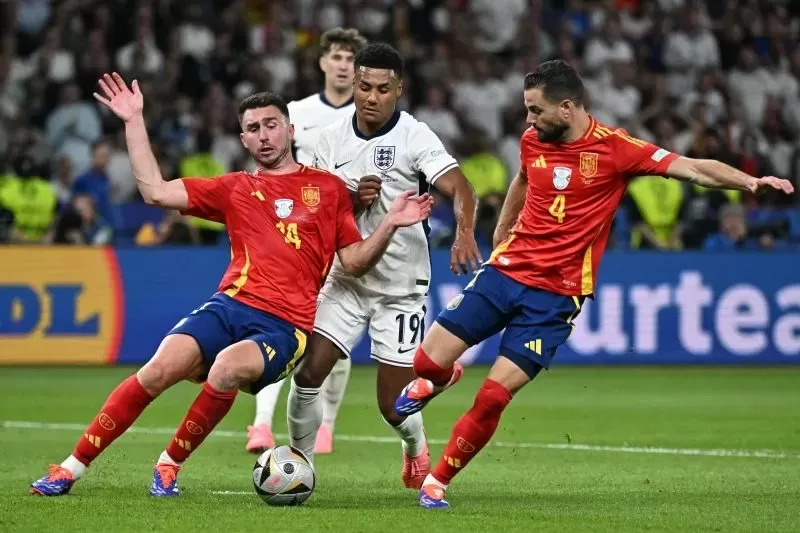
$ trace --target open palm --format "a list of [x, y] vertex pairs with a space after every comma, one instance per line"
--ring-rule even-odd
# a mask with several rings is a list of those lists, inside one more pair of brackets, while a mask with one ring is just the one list
[[434, 201], [427, 193], [417, 197], [412, 197], [414, 192], [408, 191], [398, 196], [393, 202], [389, 214], [393, 223], [398, 226], [403, 227], [410, 226], [426, 219], [430, 216]]
[[95, 92], [93, 96], [117, 115], [121, 119], [127, 122], [142, 114], [143, 108], [143, 97], [136, 80], [133, 81], [130, 89], [119, 74], [114, 73], [112, 74], [104, 74], [98, 81], [99, 86], [102, 94]]

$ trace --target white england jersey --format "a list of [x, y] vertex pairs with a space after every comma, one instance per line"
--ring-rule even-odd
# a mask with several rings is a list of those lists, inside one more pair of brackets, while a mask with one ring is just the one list
[[[331, 172], [343, 179], [350, 190], [355, 191], [362, 176], [375, 175], [381, 177], [382, 187], [378, 199], [357, 217], [358, 227], [365, 238], [375, 230], [385, 216], [396, 197], [405, 191], [424, 192], [443, 174], [459, 164], [447, 151], [440, 140], [428, 126], [404, 112], [395, 112], [392, 118], [382, 129], [367, 137], [357, 131], [355, 114], [324, 129], [320, 134], [313, 165]], [[337, 257], [330, 275], [383, 294], [400, 296], [415, 293], [427, 293], [430, 280], [430, 264], [426, 222], [398, 229], [382, 258], [375, 268], [360, 278], [348, 277], [342, 270]]]
[[354, 112], [354, 104], [352, 98], [342, 105], [337, 107], [330, 103], [321, 91], [303, 99], [289, 102], [288, 106], [290, 122], [295, 126], [294, 142], [296, 149], [296, 161], [307, 166], [312, 162], [319, 135], [323, 128], [345, 117], [351, 116]]

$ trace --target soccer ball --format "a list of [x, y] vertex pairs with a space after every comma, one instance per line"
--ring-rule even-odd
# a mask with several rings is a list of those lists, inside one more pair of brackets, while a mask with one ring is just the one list
[[283, 445], [268, 450], [261, 454], [254, 465], [253, 476], [255, 491], [267, 504], [275, 506], [297, 506], [305, 502], [311, 495], [315, 486], [315, 472], [313, 466], [301, 451], [291, 446]]

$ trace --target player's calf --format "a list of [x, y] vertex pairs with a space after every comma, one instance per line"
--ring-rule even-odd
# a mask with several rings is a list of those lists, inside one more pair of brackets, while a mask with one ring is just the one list
[[331, 340], [315, 331], [310, 337], [303, 362], [293, 375], [287, 408], [287, 420], [292, 446], [297, 447], [312, 461], [316, 450], [316, 442], [323, 420], [323, 406], [320, 396], [321, 389], [338, 360], [342, 357], [343, 353]]
[[180, 466], [202, 443], [229, 411], [233, 404], [238, 390], [260, 378], [264, 370], [263, 356], [257, 344], [249, 339], [232, 345], [220, 352], [210, 370], [207, 380], [182, 421], [172, 440], [156, 462], [150, 493], [155, 496], [173, 496], [178, 494], [177, 485], [177, 473]]
[[401, 472], [401, 478], [405, 487], [419, 489], [423, 481], [430, 471], [430, 458], [421, 413], [416, 413], [409, 416], [403, 416], [397, 413], [394, 408], [395, 400], [409, 380], [414, 378], [414, 371], [411, 367], [394, 365], [380, 362], [378, 366], [378, 379], [377, 396], [379, 409], [384, 419], [394, 430], [401, 440], [403, 451], [403, 464]]
[[488, 443], [495, 432], [502, 414], [512, 397], [510, 392], [499, 383], [487, 379], [479, 391], [472, 408], [458, 420], [443, 453], [434, 470], [424, 481], [419, 496], [420, 506], [427, 508], [448, 508], [449, 504], [445, 499], [445, 492], [450, 482], [480, 451]]

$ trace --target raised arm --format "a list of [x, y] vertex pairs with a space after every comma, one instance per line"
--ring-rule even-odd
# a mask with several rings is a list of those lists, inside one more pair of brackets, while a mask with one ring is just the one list
[[143, 96], [135, 79], [129, 89], [117, 72], [110, 75], [105, 73], [99, 81], [99, 85], [103, 94], [94, 93], [94, 97], [124, 121], [126, 141], [131, 167], [137, 182], [137, 186], [146, 203], [170, 209], [185, 210], [189, 204], [187, 191], [182, 180], [166, 181], [162, 177], [159, 166], [152, 151], [143, 115]]
[[493, 237], [493, 247], [495, 247], [507, 238], [508, 233], [515, 223], [524, 205], [526, 196], [528, 179], [524, 166], [521, 165], [517, 173], [511, 182], [503, 205], [499, 216], [498, 221]]

